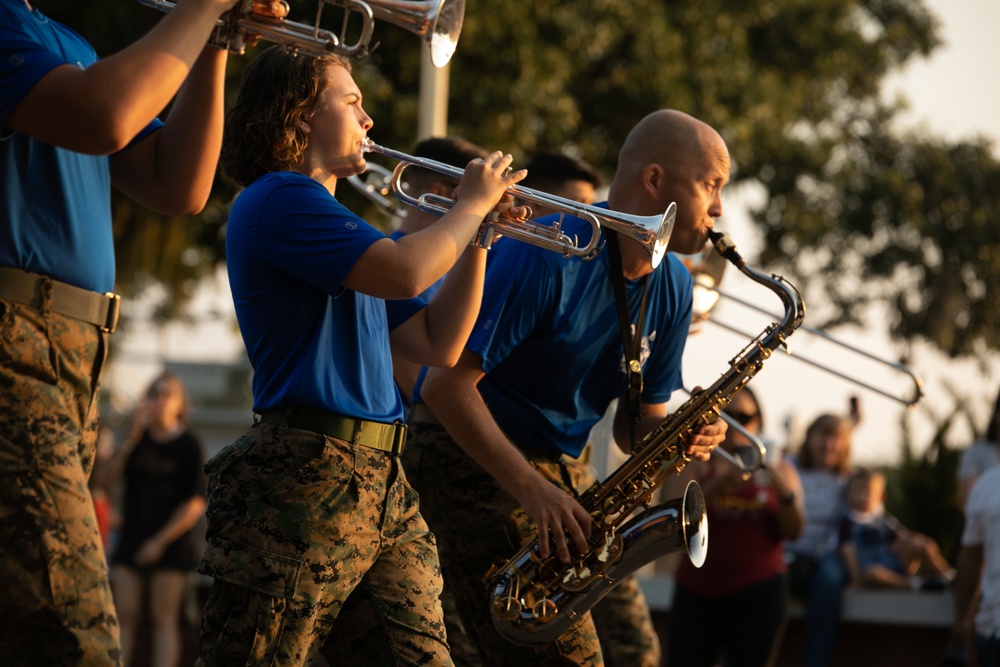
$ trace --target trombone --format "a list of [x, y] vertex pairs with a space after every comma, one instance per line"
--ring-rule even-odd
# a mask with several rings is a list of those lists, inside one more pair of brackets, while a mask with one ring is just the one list
[[[588, 260], [600, 253], [600, 232], [602, 226], [627, 236], [640, 243], [649, 253], [652, 267], [656, 268], [664, 256], [676, 214], [676, 205], [672, 202], [664, 213], [647, 216], [634, 215], [588, 205], [514, 184], [507, 191], [523, 201], [535, 203], [559, 211], [561, 215], [555, 223], [547, 224], [498, 217], [493, 214], [488, 218], [486, 227], [476, 239], [476, 244], [489, 249], [494, 232], [546, 249]], [[371, 139], [365, 139], [363, 151], [378, 153], [399, 161], [392, 174], [391, 189], [403, 203], [435, 215], [444, 215], [454, 203], [453, 199], [426, 193], [414, 198], [402, 188], [402, 176], [406, 168], [415, 166], [444, 174], [458, 180], [464, 175], [464, 170], [438, 161], [416, 157], [375, 144]], [[591, 225], [592, 233], [586, 245], [581, 246], [575, 238], [570, 238], [561, 230], [561, 219], [566, 213], [584, 219]]]
[[[787, 348], [788, 354], [795, 359], [902, 404], [908, 408], [913, 407], [923, 396], [923, 382], [920, 376], [905, 365], [881, 358], [865, 350], [837, 339], [821, 329], [802, 324], [801, 329], [820, 337], [827, 341], [892, 369], [896, 372], [906, 376], [912, 385], [912, 392], [908, 395], [893, 393], [859, 378], [805, 356], [794, 354], [791, 348]], [[700, 276], [695, 275], [694, 280], [696, 286], [715, 293], [720, 297], [732, 300], [748, 308], [769, 316], [774, 317], [769, 311], [741, 298], [719, 289], [712, 279], [700, 280]], [[748, 335], [745, 331], [712, 317], [707, 317], [707, 311], [701, 315], [723, 328], [742, 336]]]
[[[422, 38], [429, 46], [432, 63], [439, 68], [447, 64], [456, 50], [464, 16], [465, 0], [317, 0], [317, 10], [314, 25], [307, 25], [284, 20], [289, 8], [287, 2], [279, 0], [283, 11], [281, 17], [271, 14], [262, 0], [242, 0], [220, 17], [210, 41], [213, 45], [241, 55], [256, 37], [278, 44], [288, 46], [305, 55], [316, 56], [335, 54], [350, 58], [368, 56], [371, 51], [370, 43], [376, 19], [395, 24]], [[320, 27], [321, 15], [326, 4], [344, 9], [342, 29], [339, 36]], [[361, 34], [353, 44], [347, 43], [348, 22], [352, 13], [358, 13], [362, 19]], [[168, 13], [176, 3], [169, 0], [138, 0], [144, 4]]]
[[368, 163], [366, 170], [363, 174], [353, 174], [347, 179], [351, 186], [367, 199], [377, 206], [379, 210], [393, 218], [400, 219], [405, 216], [406, 208], [399, 205], [399, 200], [389, 196], [394, 192], [391, 185], [392, 171], [380, 165], [373, 163]]

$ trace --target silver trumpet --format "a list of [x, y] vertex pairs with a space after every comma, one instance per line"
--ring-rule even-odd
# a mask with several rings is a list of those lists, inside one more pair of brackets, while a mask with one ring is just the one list
[[[640, 243], [650, 254], [651, 265], [656, 268], [664, 256], [676, 216], [676, 205], [672, 202], [664, 213], [645, 216], [629, 214], [589, 205], [514, 184], [506, 191], [522, 201], [541, 205], [589, 221], [593, 232], [586, 245], [581, 246], [575, 238], [570, 238], [561, 230], [561, 219], [551, 224], [497, 217], [491, 219], [487, 226], [494, 231], [508, 237], [569, 256], [576, 256], [586, 260], [594, 258], [600, 251], [600, 233], [602, 226], [626, 236]], [[427, 193], [414, 197], [405, 192], [402, 186], [402, 176], [406, 168], [415, 166], [444, 174], [458, 180], [464, 175], [464, 169], [429, 159], [416, 157], [375, 144], [372, 140], [366, 138], [363, 151], [378, 153], [399, 161], [393, 172], [391, 183], [392, 190], [403, 203], [435, 215], [445, 215], [456, 200]], [[488, 248], [492, 240], [492, 232], [487, 228], [476, 241], [479, 246]]]
[[[464, 17], [465, 0], [317, 0], [317, 10], [314, 25], [307, 25], [293, 22], [271, 15], [267, 2], [260, 0], [241, 0], [234, 7], [222, 15], [210, 40], [212, 44], [236, 54], [243, 54], [250, 38], [257, 37], [266, 41], [291, 47], [306, 55], [315, 56], [337, 54], [346, 57], [364, 57], [370, 53], [370, 44], [376, 19], [397, 25], [419, 36], [429, 45], [432, 63], [437, 67], [444, 67], [455, 52]], [[339, 36], [319, 27], [322, 13], [326, 4], [344, 9], [342, 29]], [[361, 34], [352, 45], [346, 41], [350, 13], [357, 13], [362, 19]], [[176, 4], [168, 0], [138, 0], [144, 4], [168, 13]], [[288, 13], [288, 4], [281, 0], [277, 3]]]

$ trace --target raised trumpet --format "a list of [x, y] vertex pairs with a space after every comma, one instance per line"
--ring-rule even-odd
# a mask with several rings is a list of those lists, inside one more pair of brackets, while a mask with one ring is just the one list
[[[561, 220], [547, 224], [498, 217], [489, 222], [489, 227], [502, 235], [569, 256], [576, 256], [588, 261], [600, 252], [600, 231], [603, 226], [638, 241], [650, 254], [651, 265], [656, 268], [664, 256], [676, 216], [676, 205], [672, 202], [664, 213], [647, 216], [633, 215], [589, 205], [514, 184], [506, 190], [522, 201], [538, 204], [588, 221], [592, 229], [591, 238], [582, 247], [575, 238], [570, 238], [561, 230]], [[463, 176], [465, 170], [438, 161], [416, 157], [375, 144], [371, 139], [366, 139], [362, 150], [381, 154], [399, 161], [393, 172], [391, 186], [394, 193], [404, 203], [434, 215], [444, 215], [454, 203], [453, 199], [427, 193], [414, 197], [406, 193], [402, 185], [402, 175], [407, 167], [416, 166], [441, 173], [458, 180]], [[490, 247], [491, 233], [487, 230], [476, 242], [483, 247]]]
[[[428, 44], [432, 62], [437, 67], [443, 67], [450, 60], [456, 49], [464, 17], [465, 0], [427, 0], [423, 1], [383, 0], [317, 0], [317, 11], [314, 25], [299, 24], [270, 14], [261, 0], [240, 0], [240, 2], [220, 17], [210, 42], [235, 54], [243, 54], [250, 38], [258, 37], [266, 41], [291, 47], [303, 54], [313, 56], [336, 54], [350, 58], [367, 56], [370, 52], [370, 44], [376, 19], [397, 25], [419, 36]], [[326, 4], [344, 9], [343, 26], [339, 36], [330, 31], [320, 28], [321, 15]], [[362, 19], [361, 33], [353, 44], [347, 43], [348, 20], [351, 13], [357, 13]], [[168, 0], [138, 0], [144, 4], [168, 13], [176, 4]], [[288, 5], [282, 0], [282, 4], [287, 15]]]

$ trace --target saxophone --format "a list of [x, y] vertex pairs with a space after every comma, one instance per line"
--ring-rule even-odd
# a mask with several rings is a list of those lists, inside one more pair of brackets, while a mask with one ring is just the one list
[[707, 553], [708, 529], [704, 497], [696, 482], [690, 481], [682, 497], [651, 507], [652, 495], [670, 476], [680, 472], [691, 459], [683, 452], [692, 435], [703, 425], [714, 422], [736, 392], [752, 379], [770, 356], [801, 325], [806, 311], [796, 288], [779, 275], [768, 276], [747, 266], [728, 236], [713, 231], [708, 234], [715, 250], [751, 279], [775, 292], [786, 309], [782, 320], [771, 325], [729, 363], [730, 367], [711, 387], [698, 392], [634, 446], [631, 457], [605, 480], [592, 485], [578, 500], [592, 517], [590, 549], [566, 565], [555, 556], [540, 558], [537, 538], [520, 549], [511, 559], [495, 564], [483, 579], [490, 588], [491, 619], [499, 633], [513, 643], [532, 646], [554, 640], [578, 621], [624, 577], [664, 554], [684, 550], [697, 568], [703, 564]]

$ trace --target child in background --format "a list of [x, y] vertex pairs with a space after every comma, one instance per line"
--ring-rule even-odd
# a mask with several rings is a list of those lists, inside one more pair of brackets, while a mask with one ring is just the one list
[[909, 530], [894, 517], [885, 512], [886, 476], [880, 472], [868, 469], [859, 469], [851, 477], [847, 486], [847, 509], [841, 523], [839, 550], [850, 575], [852, 585], [866, 587], [910, 588], [916, 590], [942, 590], [954, 577], [954, 570], [942, 555], [936, 542], [928, 536]]

